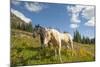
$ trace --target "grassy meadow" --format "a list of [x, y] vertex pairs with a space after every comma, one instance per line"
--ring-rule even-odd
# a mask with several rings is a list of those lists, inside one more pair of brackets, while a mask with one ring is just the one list
[[[60, 63], [59, 58], [54, 56], [54, 52], [53, 48], [49, 48], [49, 47], [45, 49], [40, 49], [40, 42], [38, 36], [37, 38], [33, 38], [32, 35], [32, 33], [27, 32], [19, 30], [12, 29], [11, 32], [11, 66], [13, 67], [17, 66], [32, 65], [48, 64], [51, 64]], [[65, 63], [77, 62], [81, 62], [94, 61], [95, 59], [95, 45], [89, 44], [83, 44], [74, 42], [74, 44], [73, 57], [71, 54], [71, 50], [69, 49], [64, 49], [64, 47], [62, 47], [61, 56], [62, 54], [61, 58], [62, 56], [62, 62]]]

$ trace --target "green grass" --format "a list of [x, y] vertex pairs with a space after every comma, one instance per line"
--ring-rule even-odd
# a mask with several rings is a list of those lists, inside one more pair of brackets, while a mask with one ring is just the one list
[[[35, 38], [35, 39], [32, 37], [32, 33], [27, 32], [18, 30], [12, 30], [11, 33], [11, 65], [12, 67], [25, 65], [32, 65], [45, 64], [49, 64], [62, 63], [60, 62], [58, 57], [55, 58], [54, 54], [54, 50], [50, 48], [42, 49], [40, 47], [40, 43], [39, 38]], [[74, 45], [73, 56], [71, 55], [71, 51], [70, 49], [66, 49], [62, 48], [61, 55], [63, 63], [79, 62], [81, 62], [94, 61], [95, 59], [95, 45], [84, 44], [76, 43], [74, 41]]]

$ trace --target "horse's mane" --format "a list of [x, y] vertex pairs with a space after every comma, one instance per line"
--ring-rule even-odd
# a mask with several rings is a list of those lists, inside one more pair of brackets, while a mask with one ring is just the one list
[[38, 24], [38, 25], [35, 26], [37, 27], [44, 31], [54, 29], [61, 33], [67, 33], [68, 34], [70, 32], [63, 31], [65, 32], [61, 32], [59, 29], [50, 27], [44, 27]]
[[70, 33], [68, 32], [62, 32], [65, 33]]

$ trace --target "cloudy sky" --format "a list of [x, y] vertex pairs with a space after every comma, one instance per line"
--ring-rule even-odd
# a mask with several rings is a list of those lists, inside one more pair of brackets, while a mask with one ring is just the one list
[[11, 12], [20, 18], [27, 23], [32, 22], [33, 25], [38, 24], [39, 24], [45, 27], [49, 27], [57, 29], [61, 31], [62, 32], [66, 31], [72, 34], [73, 36], [73, 31], [77, 30], [75, 29], [79, 30], [79, 31], [82, 35], [87, 36], [91, 38], [95, 37], [95, 22], [96, 24], [95, 17], [95, 6], [83, 5], [68, 4], [64, 4], [44, 3], [32, 2], [28, 2], [18, 1], [12, 0], [11, 3]]

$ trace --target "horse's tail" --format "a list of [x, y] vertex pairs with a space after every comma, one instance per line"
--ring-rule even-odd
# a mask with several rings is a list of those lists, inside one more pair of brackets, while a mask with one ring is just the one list
[[73, 40], [71, 40], [71, 47], [73, 50]]
[[73, 49], [74, 51], [73, 44], [73, 40], [71, 40], [71, 45], [72, 57], [73, 55]]
[[71, 35], [69, 33], [69, 38], [71, 50], [72, 52], [72, 57], [73, 55], [73, 49], [74, 51], [73, 43], [73, 39]]
[[69, 34], [68, 34], [71, 47], [72, 50], [73, 48], [73, 37]]

